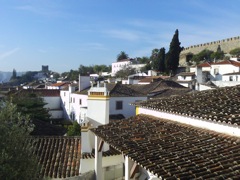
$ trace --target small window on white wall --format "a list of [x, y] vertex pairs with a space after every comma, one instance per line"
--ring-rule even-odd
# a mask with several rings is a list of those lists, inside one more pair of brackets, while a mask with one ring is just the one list
[[122, 110], [123, 108], [123, 102], [121, 101], [116, 101], [116, 110]]
[[83, 104], [82, 103], [81, 99], [79, 99], [79, 105]]

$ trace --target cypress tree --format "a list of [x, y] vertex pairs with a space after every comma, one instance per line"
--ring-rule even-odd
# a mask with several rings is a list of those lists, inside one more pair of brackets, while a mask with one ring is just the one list
[[159, 63], [159, 71], [161, 72], [165, 72], [165, 48], [161, 48], [158, 55]]
[[178, 28], [175, 32], [175, 33], [170, 44], [170, 47], [168, 53], [167, 52], [166, 65], [167, 71], [171, 74], [173, 73], [174, 74], [176, 73], [179, 63], [179, 58], [180, 52], [181, 52], [183, 48], [179, 45], [181, 44], [179, 41]]

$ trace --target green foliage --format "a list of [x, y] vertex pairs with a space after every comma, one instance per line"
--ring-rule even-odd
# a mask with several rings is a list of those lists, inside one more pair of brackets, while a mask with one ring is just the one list
[[33, 154], [33, 150], [31, 145], [28, 140], [29, 134], [33, 127], [28, 117], [22, 115], [17, 111], [17, 107], [8, 102], [4, 104], [1, 104], [0, 111], [0, 155], [1, 153], [0, 160], [0, 179], [23, 179], [21, 180], [35, 179], [38, 174], [40, 169], [37, 163], [37, 158]]
[[81, 136], [81, 127], [76, 120], [75, 122], [74, 120], [73, 125], [69, 126], [68, 128], [67, 135], [70, 136]]
[[238, 57], [240, 56], [240, 48], [236, 48], [232, 50], [229, 52], [230, 54]]
[[178, 28], [175, 32], [175, 33], [170, 44], [170, 47], [168, 52], [166, 56], [166, 68], [168, 72], [176, 73], [177, 67], [178, 69], [179, 61], [179, 57], [181, 50], [182, 52], [183, 47], [180, 46], [181, 43], [179, 41]]
[[134, 74], [135, 74], [135, 69], [128, 66], [126, 67], [122, 67], [124, 68], [118, 71], [117, 72], [115, 75], [115, 77], [123, 79], [127, 79], [129, 75]]
[[197, 54], [193, 55], [193, 58], [190, 60], [196, 62], [197, 64], [201, 62], [202, 61], [211, 61], [211, 54], [213, 58], [213, 55], [212, 55], [214, 52], [207, 49], [205, 49], [203, 50]]
[[75, 70], [73, 70], [71, 69], [67, 77], [70, 81], [72, 81], [77, 80], [79, 76], [79, 72]]
[[79, 70], [80, 75], [86, 76], [90, 74], [94, 73], [93, 67], [92, 66], [88, 66], [80, 65]]
[[121, 51], [117, 56], [117, 61], [120, 61], [124, 59], [128, 59], [129, 58], [128, 55], [129, 54], [127, 54], [123, 51]]
[[156, 48], [152, 50], [152, 55], [151, 53], [150, 59], [152, 63], [151, 62], [152, 68], [152, 69], [158, 71], [159, 69], [159, 64], [160, 66], [158, 57], [159, 49], [156, 49]]
[[151, 66], [150, 62], [148, 62], [145, 66], [141, 68], [141, 72], [144, 72], [152, 69]]
[[213, 60], [219, 60], [224, 58], [224, 52], [222, 51], [219, 52], [218, 50], [217, 52], [213, 52], [210, 56], [210, 59]]
[[161, 48], [158, 55], [159, 67], [159, 69], [157, 69], [161, 72], [165, 72], [165, 48]]
[[27, 115], [32, 119], [36, 119], [45, 121], [49, 121], [50, 115], [48, 109], [44, 108], [44, 107], [46, 104], [40, 94], [33, 93], [29, 92], [25, 93], [19, 92], [19, 93], [14, 95], [11, 97], [12, 101], [12, 103], [16, 104], [17, 108], [17, 110], [23, 114], [23, 115]]
[[150, 58], [145, 56], [141, 57], [138, 57], [137, 59], [140, 64], [146, 64], [150, 62]]

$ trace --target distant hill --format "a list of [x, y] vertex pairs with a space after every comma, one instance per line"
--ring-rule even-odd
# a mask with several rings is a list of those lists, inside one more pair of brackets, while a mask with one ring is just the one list
[[[6, 72], [0, 71], [0, 83], [4, 83], [9, 82], [9, 81], [11, 77], [13, 72]], [[26, 72], [17, 72], [17, 76], [20, 76]]]

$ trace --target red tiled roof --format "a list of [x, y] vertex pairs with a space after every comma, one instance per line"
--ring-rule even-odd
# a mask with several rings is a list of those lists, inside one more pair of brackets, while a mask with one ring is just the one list
[[200, 64], [196, 67], [211, 67], [211, 64], [208, 62], [206, 62], [204, 63]]
[[142, 79], [139, 81], [140, 83], [147, 82], [151, 82], [161, 80], [163, 79], [158, 76], [152, 76], [150, 77], [146, 77]]
[[96, 129], [91, 129], [95, 134], [106, 142], [120, 151], [125, 155], [128, 155], [132, 160], [152, 173], [163, 179], [206, 179], [211, 178], [215, 179], [240, 178], [240, 154], [239, 150], [240, 146], [240, 138], [235, 137], [183, 124], [146, 115], [139, 115], [126, 119], [113, 121], [107, 125], [100, 126]]
[[240, 62], [239, 62], [232, 60], [224, 60], [224, 61], [213, 63], [211, 64], [214, 65], [228, 65], [228, 64], [238, 67], [240, 67]]
[[41, 95], [39, 96], [48, 97], [60, 97], [60, 90], [52, 89], [23, 89], [21, 90], [16, 92], [16, 93], [21, 94], [21, 93], [25, 94], [30, 93], [35, 93]]
[[63, 178], [77, 176], [79, 175], [79, 171], [81, 154], [81, 137], [68, 137], [64, 136], [48, 137], [44, 137], [40, 136], [42, 137], [32, 137], [30, 140], [32, 143], [35, 149], [34, 154], [36, 154], [39, 162], [42, 166], [41, 172], [39, 176], [41, 176], [38, 178]]
[[153, 108], [157, 111], [161, 111], [170, 112], [181, 115], [198, 118], [221, 123], [226, 123], [238, 126], [240, 126], [240, 86], [234, 86], [232, 87], [227, 87], [210, 90], [191, 93], [192, 94], [184, 94], [184, 95], [167, 98], [158, 99], [154, 99], [140, 102], [138, 105], [145, 108], [153, 109]]

